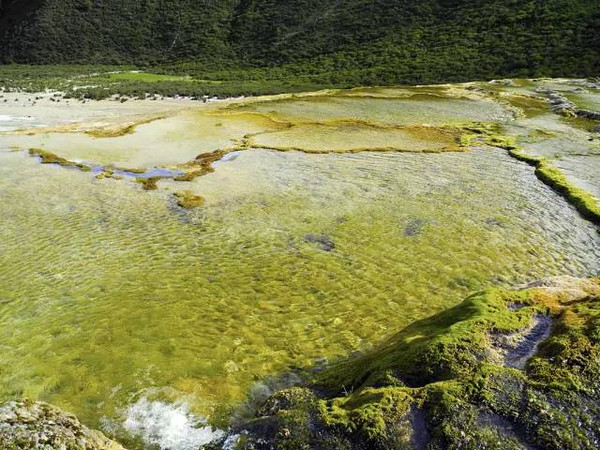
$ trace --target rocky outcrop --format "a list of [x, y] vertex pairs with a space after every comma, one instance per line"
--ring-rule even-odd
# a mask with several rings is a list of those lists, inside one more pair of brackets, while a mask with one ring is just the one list
[[536, 92], [543, 94], [546, 96], [553, 112], [568, 117], [578, 117], [587, 119], [600, 121], [600, 112], [582, 109], [579, 109], [576, 104], [570, 101], [564, 96], [558, 92], [544, 89], [537, 89]]
[[547, 98], [550, 104], [552, 111], [563, 116], [572, 117], [576, 116], [576, 105], [570, 101], [561, 94], [555, 91], [541, 89], [537, 89], [536, 92], [544, 94]]
[[600, 112], [593, 111], [587, 110], [577, 110], [576, 113], [577, 116], [583, 118], [591, 120], [600, 121]]
[[234, 441], [243, 449], [474, 449], [597, 449], [600, 445], [600, 336], [600, 278], [585, 280], [559, 276], [512, 291], [496, 289], [472, 295], [459, 305], [407, 327], [381, 346], [354, 359], [341, 362], [314, 376], [312, 383], [279, 391], [269, 398], [253, 418], [237, 426], [234, 437], [228, 437], [228, 446]]
[[91, 430], [80, 423], [76, 417], [56, 407], [45, 403], [26, 401], [13, 401], [0, 406], [0, 448], [4, 450], [64, 450], [125, 450], [119, 444], [107, 438], [99, 431]]

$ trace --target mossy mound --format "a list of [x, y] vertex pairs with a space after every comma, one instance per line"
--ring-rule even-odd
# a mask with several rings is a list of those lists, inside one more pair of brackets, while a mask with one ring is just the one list
[[74, 416], [46, 403], [25, 401], [10, 402], [0, 406], [0, 448], [7, 450], [28, 450], [32, 449], [51, 450], [59, 449], [76, 450], [123, 450], [122, 446], [108, 439], [101, 433], [83, 426]]
[[156, 176], [154, 177], [142, 178], [140, 177], [136, 178], [136, 182], [137, 182], [142, 185], [143, 189], [148, 191], [153, 190], [157, 190], [158, 188], [158, 182], [162, 179], [164, 179], [164, 177]]
[[198, 195], [195, 195], [188, 191], [180, 193], [179, 192], [174, 194], [177, 200], [177, 205], [185, 209], [193, 209], [201, 207], [205, 201], [203, 197]]
[[[492, 290], [472, 295], [459, 305], [409, 326], [380, 346], [357, 358], [339, 363], [314, 376], [310, 386], [290, 388], [271, 396], [253, 419], [239, 427], [238, 448], [327, 449], [460, 449], [468, 448], [513, 449], [541, 448], [550, 449], [596, 449], [600, 440], [600, 380], [597, 376], [600, 370], [600, 278], [586, 280], [560, 276], [518, 291]], [[513, 364], [515, 358], [521, 358], [523, 365]]]

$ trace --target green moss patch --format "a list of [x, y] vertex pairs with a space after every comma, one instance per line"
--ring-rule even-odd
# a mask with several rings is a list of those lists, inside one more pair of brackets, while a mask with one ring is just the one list
[[600, 207], [596, 198], [586, 190], [577, 187], [570, 183], [559, 169], [552, 166], [546, 161], [541, 160], [538, 164], [535, 173], [538, 178], [563, 196], [585, 217], [596, 224], [600, 226]]
[[[494, 290], [474, 294], [455, 307], [410, 325], [381, 345], [357, 358], [341, 362], [314, 376], [310, 388], [294, 388], [276, 393], [259, 412], [260, 417], [240, 427], [247, 430], [249, 442], [267, 442], [275, 448], [422, 448], [426, 444], [428, 449], [471, 448], [523, 449], [532, 447], [553, 449], [568, 448], [594, 448], [600, 428], [595, 418], [600, 411], [600, 381], [596, 375], [600, 369], [600, 279], [582, 280], [565, 277], [553, 279], [536, 287], [518, 291]], [[509, 336], [527, 328], [538, 315], [550, 316], [554, 323], [551, 335], [539, 342], [539, 349], [521, 371], [492, 359], [495, 336]]]

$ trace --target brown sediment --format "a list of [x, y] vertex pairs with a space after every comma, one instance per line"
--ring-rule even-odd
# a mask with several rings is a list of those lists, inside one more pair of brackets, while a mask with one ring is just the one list
[[[247, 110], [241, 109], [252, 104], [232, 104], [220, 110], [208, 111], [204, 114], [208, 116], [219, 117], [238, 117], [245, 116], [256, 117], [265, 120], [275, 126], [275, 127], [288, 128], [294, 125], [294, 123], [288, 120], [283, 120], [275, 118], [272, 114], [264, 113], [257, 111]], [[269, 101], [265, 101], [266, 104], [270, 103]]]
[[436, 149], [409, 150], [398, 147], [366, 147], [351, 149], [339, 149], [323, 150], [309, 149], [298, 147], [283, 147], [264, 145], [252, 145], [252, 148], [257, 149], [269, 150], [281, 152], [286, 152], [295, 151], [308, 154], [352, 154], [368, 152], [393, 152], [416, 153], [434, 154], [452, 152], [461, 152], [469, 150], [465, 147], [455, 146]]
[[174, 181], [179, 181], [186, 182], [193, 181], [195, 178], [214, 172], [214, 168], [211, 166], [213, 162], [220, 160], [229, 151], [225, 150], [215, 150], [217, 151], [200, 154], [193, 161], [180, 165], [174, 167], [184, 171], [184, 174], [173, 178]]
[[124, 172], [127, 172], [135, 174], [142, 174], [146, 172], [146, 169], [140, 168], [133, 168], [115, 167], [111, 167], [112, 170], [116, 170]]
[[87, 135], [97, 138], [112, 138], [124, 136], [133, 133], [138, 126], [150, 123], [159, 120], [165, 119], [168, 114], [161, 114], [141, 120], [118, 125], [92, 129], [84, 132]]

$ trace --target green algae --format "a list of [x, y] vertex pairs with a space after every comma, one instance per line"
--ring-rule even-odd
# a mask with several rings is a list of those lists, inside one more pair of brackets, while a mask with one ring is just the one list
[[431, 152], [458, 151], [462, 129], [453, 127], [413, 126], [385, 126], [357, 121], [337, 121], [315, 124], [308, 124], [296, 125], [287, 130], [253, 135], [249, 142], [250, 147], [287, 151], [301, 151], [309, 153], [335, 153], [377, 151], [398, 151]]
[[[138, 180], [157, 191], [148, 196], [130, 183], [96, 182], [88, 174], [53, 170], [14, 158], [6, 164], [1, 187], [7, 201], [1, 214], [11, 219], [1, 225], [7, 264], [2, 273], [5, 295], [19, 300], [1, 305], [0, 320], [6, 330], [18, 329], [16, 334], [3, 334], [5, 366], [0, 371], [3, 398], [29, 396], [54, 402], [77, 413], [89, 424], [119, 425], [121, 410], [142, 394], [173, 403], [185, 398], [195, 413], [222, 420], [257, 379], [292, 368], [310, 366], [320, 357], [334, 359], [369, 348], [403, 326], [456, 304], [467, 292], [498, 284], [505, 286], [560, 272], [587, 276], [598, 270], [597, 232], [523, 166], [492, 147], [535, 166], [551, 163], [524, 150], [521, 137], [498, 124], [517, 123], [527, 131], [541, 130], [534, 140], [562, 134], [563, 129], [544, 129], [537, 102], [518, 119], [500, 98], [460, 89], [425, 87], [386, 92], [340, 92], [314, 100], [301, 96], [279, 101], [185, 112], [118, 137], [48, 135], [47, 148], [62, 149], [52, 156], [68, 162], [85, 159], [143, 174], [150, 166], [172, 168], [184, 172], [173, 181], [186, 183], [183, 193], [177, 183]], [[450, 360], [445, 371], [427, 374], [435, 382], [417, 395], [414, 379], [401, 379], [388, 367], [373, 375], [373, 385], [358, 395], [365, 373], [357, 371], [357, 380], [339, 379], [348, 394], [330, 403], [313, 402], [306, 390], [290, 397], [303, 408], [280, 407], [289, 431], [280, 430], [289, 448], [299, 448], [317, 412], [334, 428], [362, 432], [377, 440], [383, 430], [404, 446], [416, 411], [433, 401], [441, 422], [455, 404], [456, 420], [445, 428], [481, 421], [478, 410], [466, 400], [473, 389], [456, 382]], [[492, 443], [500, 435], [491, 425], [471, 439]], [[478, 363], [458, 346], [466, 374]], [[322, 236], [336, 248], [328, 252], [306, 236]], [[215, 164], [227, 153], [248, 149], [235, 160]], [[347, 436], [330, 436], [330, 447], [343, 446]], [[519, 315], [519, 326], [527, 324], [528, 310]], [[48, 189], [66, 193], [62, 199], [48, 194]], [[397, 431], [384, 424], [393, 415]], [[11, 170], [25, 180], [19, 187]], [[385, 96], [370, 107], [371, 96]]]
[[[89, 425], [100, 426], [102, 416], [119, 425], [121, 410], [131, 403], [133, 395], [157, 396], [172, 403], [184, 397], [198, 414], [216, 416], [217, 412], [242, 400], [254, 381], [290, 368], [309, 366], [320, 356], [334, 359], [370, 347], [398, 328], [454, 304], [469, 291], [495, 283], [512, 284], [551, 273], [588, 273], [600, 259], [593, 250], [599, 236], [527, 169], [498, 151], [428, 154], [373, 153], [332, 155], [258, 151], [243, 152], [234, 160], [222, 163], [214, 173], [187, 183], [192, 194], [205, 197], [205, 206], [182, 213], [162, 188], [179, 189], [176, 183], [160, 182], [160, 189], [150, 196], [131, 183], [99, 182], [79, 171], [53, 170], [17, 153], [2, 153], [0, 185], [3, 197], [2, 247], [6, 264], [1, 266], [2, 295], [15, 300], [0, 307], [4, 363], [1, 373], [2, 398], [29, 397], [48, 401], [74, 412]], [[327, 236], [336, 246], [330, 253], [305, 239], [308, 235]]]

